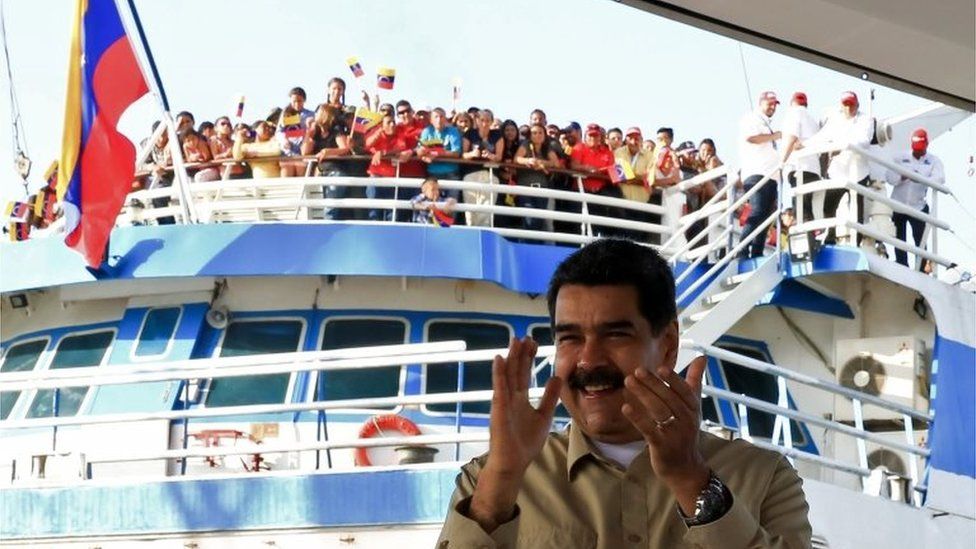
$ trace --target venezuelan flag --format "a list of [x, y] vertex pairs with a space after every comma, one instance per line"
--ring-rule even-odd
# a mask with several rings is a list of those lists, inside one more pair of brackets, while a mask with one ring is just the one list
[[117, 130], [118, 121], [128, 107], [149, 91], [128, 39], [114, 0], [78, 0], [73, 34], [71, 39], [65, 113], [61, 157], [58, 173], [57, 196], [62, 202], [67, 223], [66, 244], [83, 255], [89, 266], [98, 267], [102, 261], [109, 236], [134, 176], [135, 146]]
[[632, 167], [628, 161], [617, 158], [613, 166], [608, 167], [609, 175], [613, 183], [619, 183], [633, 179], [636, 177]]
[[395, 73], [395, 69], [389, 68], [379, 68], [377, 76], [377, 87], [383, 89], [392, 90], [394, 86]]
[[353, 133], [364, 133], [379, 124], [382, 120], [383, 116], [382, 114], [368, 109], [364, 107], [358, 107], [356, 110], [354, 119], [353, 128]]
[[362, 68], [361, 65], [356, 57], [349, 57], [346, 61], [355, 78], [363, 77], [365, 73]]

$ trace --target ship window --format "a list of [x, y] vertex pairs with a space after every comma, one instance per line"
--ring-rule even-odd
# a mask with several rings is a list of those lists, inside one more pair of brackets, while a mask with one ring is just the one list
[[[340, 400], [358, 398], [392, 397], [399, 394], [401, 366], [391, 366], [389, 367], [354, 370], [322, 371], [319, 376], [318, 385], [322, 395], [316, 400]], [[389, 319], [330, 319], [325, 325], [321, 350], [328, 350], [346, 348], [404, 344], [406, 340], [407, 328], [405, 321]]]
[[[432, 342], [458, 340], [466, 341], [468, 350], [505, 348], [512, 334], [507, 326], [499, 324], [483, 322], [458, 322], [440, 321], [429, 323], [427, 330], [427, 341]], [[453, 363], [427, 364], [426, 371], [426, 393], [452, 393], [458, 390], [458, 363]], [[491, 390], [491, 361], [465, 362], [464, 368], [463, 391]], [[462, 412], [488, 414], [490, 410], [490, 402], [472, 402], [462, 404]], [[454, 412], [457, 408], [455, 403], [429, 404], [428, 410], [440, 412]]]
[[181, 309], [177, 307], [150, 309], [146, 314], [135, 351], [135, 357], [161, 356], [165, 354], [170, 341], [174, 335], [180, 317]]
[[[30, 371], [35, 367], [47, 344], [47, 339], [21, 343], [10, 347], [0, 366], [0, 372], [6, 373]], [[0, 420], [7, 419], [20, 395], [21, 391], [2, 391], [0, 395]]]
[[[540, 347], [553, 345], [552, 331], [549, 325], [538, 325], [529, 328], [529, 335], [537, 342]], [[544, 387], [554, 370], [554, 365], [543, 368], [536, 373], [536, 379], [538, 387]], [[555, 417], [562, 418], [569, 418], [568, 412], [565, 408], [562, 403], [557, 405], [555, 413]], [[545, 357], [539, 356], [535, 360], [536, 366], [542, 363]]]
[[[741, 394], [774, 404], [778, 402], [779, 393], [776, 376], [751, 369], [723, 360], [721, 363], [728, 390], [734, 393]], [[749, 432], [751, 436], [768, 439], [772, 438], [776, 415], [749, 407], [748, 412], [748, 422]], [[794, 445], [803, 446], [807, 444], [800, 424], [791, 419], [791, 432]], [[743, 348], [736, 348], [732, 351], [757, 360], [765, 361], [766, 357], [757, 351]]]
[[[58, 345], [49, 368], [51, 370], [80, 367], [89, 367], [101, 364], [114, 337], [114, 331], [102, 331], [64, 337]], [[78, 413], [90, 387], [66, 387], [59, 390], [58, 416], [73, 416]], [[54, 417], [54, 389], [39, 389], [27, 414], [28, 418]]]
[[[277, 321], [236, 321], [229, 324], [224, 335], [219, 355], [221, 357], [229, 357], [264, 354], [294, 352], [298, 350], [302, 332], [303, 322], [297, 320]], [[271, 374], [217, 378], [212, 380], [205, 406], [212, 407], [281, 403], [286, 400], [291, 373]]]

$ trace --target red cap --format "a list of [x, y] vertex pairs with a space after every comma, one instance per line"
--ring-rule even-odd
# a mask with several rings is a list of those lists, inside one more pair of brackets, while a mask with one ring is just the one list
[[759, 97], [760, 102], [766, 101], [770, 101], [776, 104], [780, 103], [774, 91], [765, 91], [760, 94], [760, 99]]
[[803, 91], [798, 91], [793, 94], [792, 98], [792, 102], [802, 106], [808, 106], [808, 101], [807, 96]]
[[919, 128], [912, 133], [911, 140], [911, 147], [913, 151], [924, 151], [927, 149], [928, 141], [928, 136], [925, 129]]
[[844, 105], [855, 106], [859, 105], [859, 101], [856, 93], [851, 91], [847, 91], [842, 94], [841, 99], [841, 104]]
[[594, 123], [587, 125], [585, 134], [588, 135], [593, 134], [597, 134], [602, 135], [603, 131], [602, 127]]
[[632, 135], [637, 135], [637, 136], [642, 138], [642, 134], [641, 130], [637, 127], [629, 127], [624, 135], [628, 137]]

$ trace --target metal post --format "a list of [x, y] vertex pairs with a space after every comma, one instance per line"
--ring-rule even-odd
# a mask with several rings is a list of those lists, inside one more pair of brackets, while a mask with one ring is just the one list
[[[854, 418], [854, 425], [856, 429], [863, 432], [864, 432], [862, 402], [858, 399], [852, 399]], [[856, 441], [858, 456], [858, 463], [861, 468], [867, 469], [868, 465], [866, 453], [866, 444], [863, 438], [857, 437]], [[866, 479], [863, 476], [861, 479], [863, 488]]]
[[739, 402], [737, 406], [739, 417], [739, 426], [740, 438], [750, 442], [752, 441], [748, 420], [748, 410], [745, 404]]
[[[931, 250], [934, 255], [938, 255], [938, 229], [935, 227], [931, 227]], [[930, 215], [938, 219], [938, 209], [939, 191], [933, 191], [932, 209], [931, 210]], [[938, 270], [940, 267], [939, 263], [932, 261], [932, 275], [938, 277]]]
[[[188, 446], [188, 429], [189, 419], [185, 414], [181, 420], [182, 426], [182, 449], [186, 450]], [[183, 402], [183, 411], [185, 412], [189, 407], [189, 380], [183, 380], [184, 391]], [[185, 456], [181, 461], [181, 476], [186, 475], [187, 465], [187, 459]]]
[[[921, 506], [920, 495], [914, 488], [919, 483], [919, 474], [917, 460], [917, 456], [911, 453], [905, 453], [909, 463], [909, 474], [912, 484], [912, 488], [910, 491], [912, 495], [912, 502], [917, 506]], [[906, 444], [915, 446], [913, 419], [905, 413], [903, 416]]]
[[[491, 208], [490, 219], [490, 227], [494, 228], [495, 214], [494, 210], [496, 198], [496, 194], [494, 190], [492, 190], [489, 197], [489, 204]], [[488, 165], [489, 178], [488, 179], [488, 184], [492, 185], [492, 189], [494, 189], [493, 180], [494, 182], [493, 167], [490, 165]]]
[[[464, 392], [464, 383], [465, 363], [462, 361], [458, 361], [458, 375], [456, 387], [459, 394]], [[462, 408], [462, 404], [459, 400], [456, 404], [456, 408], [455, 425], [456, 433], [460, 434], [461, 430]], [[460, 441], [455, 446], [455, 461], [460, 461]]]
[[581, 236], [588, 236], [592, 237], [592, 226], [589, 220], [589, 216], [588, 205], [586, 199], [586, 194], [584, 189], [582, 176], [577, 175], [577, 189], [583, 199], [581, 202], [581, 214], [582, 218], [581, 227]]
[[396, 170], [395, 174], [395, 178], [397, 182], [394, 186], [394, 205], [392, 211], [391, 218], [391, 222], [396, 222], [397, 214], [397, 204], [396, 204], [399, 199], [399, 186], [398, 181], [400, 177], [400, 163], [398, 159], [395, 163]]

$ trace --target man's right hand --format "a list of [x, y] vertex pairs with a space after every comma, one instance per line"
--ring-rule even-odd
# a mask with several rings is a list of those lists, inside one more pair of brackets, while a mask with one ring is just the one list
[[499, 525], [512, 519], [515, 503], [526, 470], [542, 449], [548, 435], [562, 383], [560, 378], [553, 376], [548, 380], [538, 410], [531, 405], [528, 398], [528, 391], [538, 344], [527, 337], [521, 340], [513, 339], [510, 344], [508, 357], [495, 356], [492, 367], [493, 396], [491, 409], [489, 453], [484, 470], [480, 472], [469, 510], [470, 516], [489, 534]]

